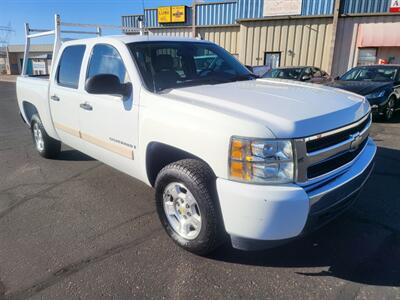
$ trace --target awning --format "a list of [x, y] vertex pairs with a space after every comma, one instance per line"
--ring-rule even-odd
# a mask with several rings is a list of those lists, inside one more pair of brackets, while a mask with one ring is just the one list
[[400, 23], [373, 23], [369, 24], [360, 24], [358, 28], [358, 32], [357, 45], [359, 47], [400, 47]]

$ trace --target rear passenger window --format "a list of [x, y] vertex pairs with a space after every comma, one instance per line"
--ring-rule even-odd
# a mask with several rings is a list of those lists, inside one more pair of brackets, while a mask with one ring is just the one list
[[61, 59], [59, 63], [57, 75], [57, 81], [59, 85], [76, 89], [78, 88], [80, 71], [85, 50], [85, 45], [77, 45], [75, 46], [70, 46], [65, 48], [62, 55]]
[[121, 57], [117, 50], [113, 47], [109, 45], [102, 44], [98, 44], [93, 48], [88, 70], [87, 74], [87, 78], [93, 77], [93, 76], [101, 74], [110, 74], [114, 75], [118, 77], [121, 83], [129, 82], [128, 76], [124, 65]]

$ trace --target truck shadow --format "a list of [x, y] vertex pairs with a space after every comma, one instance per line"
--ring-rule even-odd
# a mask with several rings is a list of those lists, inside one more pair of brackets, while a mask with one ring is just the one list
[[95, 159], [83, 153], [76, 150], [62, 150], [58, 156], [57, 156], [56, 160], [65, 161], [95, 161]]
[[[209, 258], [232, 263], [270, 267], [300, 268], [301, 272], [296, 269], [297, 273], [306, 276], [330, 276], [364, 284], [384, 286], [400, 286], [400, 151], [386, 148], [379, 147], [374, 171], [364, 190], [354, 207], [349, 211], [325, 227], [302, 239], [296, 240], [281, 247], [257, 252], [245, 252], [232, 249], [228, 244], [214, 253]], [[311, 269], [318, 267], [318, 271]]]

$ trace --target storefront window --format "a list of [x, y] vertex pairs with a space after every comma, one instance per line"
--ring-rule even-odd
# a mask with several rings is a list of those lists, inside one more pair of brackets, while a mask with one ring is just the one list
[[377, 53], [377, 49], [375, 48], [360, 48], [359, 50], [357, 66], [368, 65], [374, 64], [376, 63]]

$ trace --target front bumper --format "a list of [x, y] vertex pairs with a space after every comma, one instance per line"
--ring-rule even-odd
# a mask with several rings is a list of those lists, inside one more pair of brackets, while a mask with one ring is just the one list
[[388, 98], [385, 96], [382, 97], [368, 100], [370, 104], [371, 108], [371, 111], [374, 116], [376, 116], [384, 114], [385, 110], [385, 107], [388, 101]]
[[333, 219], [352, 204], [372, 172], [374, 158], [376, 151], [376, 144], [369, 138], [368, 143], [358, 157], [346, 172], [319, 186], [309, 189], [293, 184], [270, 186], [240, 183], [222, 179], [217, 179], [217, 188], [225, 229], [231, 237], [233, 247], [248, 250], [256, 250], [278, 245], [300, 236], [321, 226]]

